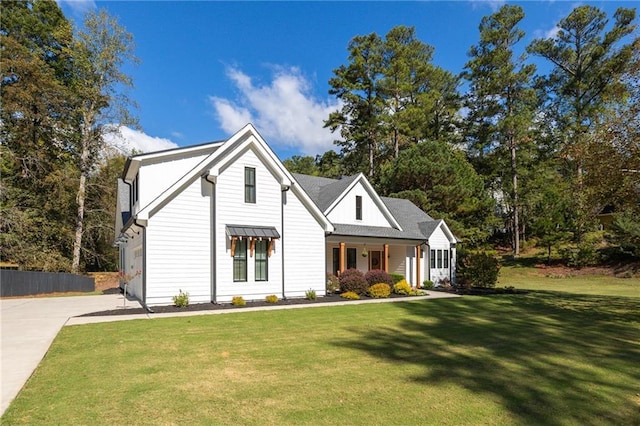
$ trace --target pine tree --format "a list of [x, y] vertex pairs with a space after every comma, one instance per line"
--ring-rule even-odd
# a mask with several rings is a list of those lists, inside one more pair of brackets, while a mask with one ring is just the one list
[[514, 49], [524, 36], [524, 32], [517, 27], [524, 16], [523, 9], [519, 6], [505, 5], [497, 12], [482, 19], [480, 26], [480, 42], [470, 49], [470, 61], [466, 64], [464, 76], [470, 81], [469, 103], [481, 105], [474, 110], [473, 120], [480, 119], [484, 126], [476, 137], [481, 144], [490, 144], [480, 149], [493, 151], [499, 163], [508, 163], [510, 182], [499, 181], [499, 189], [504, 194], [510, 194], [507, 205], [512, 233], [513, 255], [518, 256], [520, 249], [519, 185], [520, 169], [517, 159], [519, 151], [529, 144], [529, 129], [532, 123], [536, 104], [535, 92], [531, 85], [536, 66], [524, 64], [524, 57], [515, 58]]

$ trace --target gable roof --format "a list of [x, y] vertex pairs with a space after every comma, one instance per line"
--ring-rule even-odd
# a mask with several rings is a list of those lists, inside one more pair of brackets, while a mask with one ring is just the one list
[[[245, 151], [251, 149], [265, 164], [279, 181], [282, 187], [291, 189], [301, 200], [303, 204], [323, 227], [327, 233], [333, 230], [333, 226], [323, 213], [302, 189], [295, 185], [293, 176], [289, 173], [256, 130], [250, 123], [224, 142], [205, 145], [199, 145], [195, 151], [199, 154], [203, 149], [209, 152], [206, 157], [147, 205], [142, 207], [136, 215], [137, 220], [146, 221], [171, 200], [196, 180], [200, 178], [212, 177], [214, 182], [224, 168]], [[149, 158], [158, 158], [165, 155], [183, 154], [189, 152], [189, 147], [182, 150], [173, 150], [157, 153], [143, 154]]]
[[338, 205], [347, 194], [356, 184], [360, 183], [370, 196], [373, 201], [378, 207], [383, 215], [393, 227], [402, 230], [402, 226], [390, 211], [364, 175], [361, 173], [357, 175], [344, 177], [340, 179], [333, 179], [297, 174], [293, 175], [302, 186], [319, 208], [327, 215]]
[[[420, 241], [428, 240], [435, 231], [442, 226], [447, 236], [452, 243], [457, 241], [443, 220], [435, 220], [409, 200], [405, 199], [386, 197], [378, 197], [398, 224], [399, 228], [345, 224], [334, 224], [335, 230], [333, 235], [404, 239]], [[361, 175], [357, 175], [338, 179], [334, 179], [298, 174], [292, 174], [297, 182], [302, 186], [312, 199], [324, 213], [356, 182]]]

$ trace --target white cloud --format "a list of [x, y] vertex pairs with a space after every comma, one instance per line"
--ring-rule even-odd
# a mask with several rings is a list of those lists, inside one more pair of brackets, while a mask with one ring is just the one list
[[542, 29], [538, 29], [533, 32], [535, 38], [540, 38], [544, 39], [555, 38], [558, 33], [560, 29], [558, 26], [555, 26], [550, 29], [546, 30]]
[[61, 8], [64, 5], [68, 6], [72, 10], [74, 14], [83, 15], [89, 10], [98, 8], [94, 0], [55, 0]]
[[150, 136], [143, 132], [125, 126], [121, 126], [118, 132], [107, 133], [106, 138], [107, 144], [129, 156], [134, 150], [139, 153], [144, 153], [168, 149], [177, 148], [177, 144], [168, 139]]
[[469, 0], [472, 5], [472, 7], [474, 10], [479, 8], [483, 6], [489, 6], [492, 11], [493, 12], [497, 12], [506, 2], [506, 0]]
[[184, 135], [180, 132], [176, 131], [172, 131], [171, 134], [171, 136], [177, 139], [184, 139]]
[[296, 148], [308, 155], [321, 153], [333, 148], [334, 135], [323, 125], [330, 113], [340, 108], [340, 104], [337, 100], [319, 99], [312, 94], [312, 86], [297, 68], [276, 67], [271, 81], [266, 84], [254, 84], [251, 77], [236, 68], [230, 67], [227, 71], [227, 75], [239, 91], [241, 96], [234, 100], [211, 96], [209, 98], [221, 127], [226, 132], [233, 133], [249, 122], [253, 123], [269, 143]]

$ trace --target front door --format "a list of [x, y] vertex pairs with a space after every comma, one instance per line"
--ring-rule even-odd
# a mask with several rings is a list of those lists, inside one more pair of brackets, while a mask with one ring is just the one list
[[381, 251], [369, 251], [369, 257], [370, 261], [369, 266], [369, 270], [377, 270], [381, 269]]

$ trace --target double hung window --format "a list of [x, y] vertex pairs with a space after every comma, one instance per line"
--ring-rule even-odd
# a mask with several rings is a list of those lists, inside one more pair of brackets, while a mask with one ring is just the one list
[[245, 203], [251, 203], [256, 204], [256, 179], [255, 168], [245, 167], [244, 177], [245, 185]]
[[233, 276], [234, 282], [247, 282], [247, 239], [237, 239], [235, 245], [235, 250], [233, 258]]
[[268, 281], [268, 240], [255, 240], [255, 281]]

